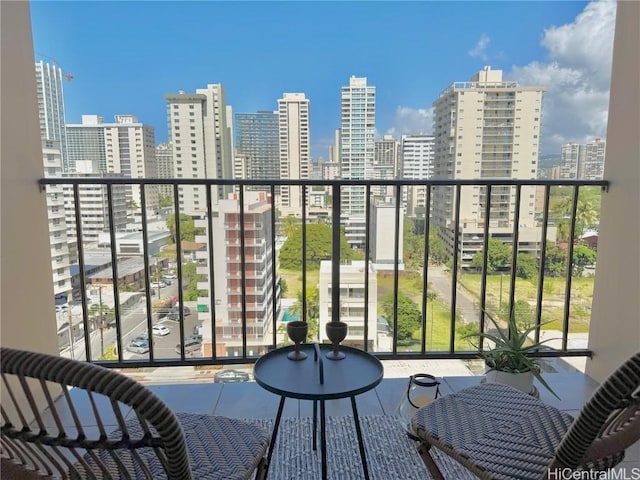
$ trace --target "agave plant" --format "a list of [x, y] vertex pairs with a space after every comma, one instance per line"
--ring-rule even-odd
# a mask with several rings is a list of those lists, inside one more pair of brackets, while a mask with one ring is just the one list
[[486, 364], [490, 369], [509, 373], [521, 373], [532, 372], [533, 376], [550, 392], [559, 399], [557, 395], [542, 377], [539, 365], [534, 357], [530, 357], [529, 354], [543, 350], [553, 350], [552, 348], [543, 344], [553, 339], [549, 339], [525, 346], [529, 334], [547, 323], [537, 324], [523, 331], [519, 331], [514, 312], [510, 313], [506, 332], [501, 329], [497, 322], [486, 310], [485, 315], [490, 319], [497, 331], [498, 335], [482, 332], [466, 336], [462, 338], [478, 338], [481, 344], [485, 338], [494, 343], [493, 348], [480, 350], [477, 345], [473, 346], [479, 349], [479, 355], [484, 359]]

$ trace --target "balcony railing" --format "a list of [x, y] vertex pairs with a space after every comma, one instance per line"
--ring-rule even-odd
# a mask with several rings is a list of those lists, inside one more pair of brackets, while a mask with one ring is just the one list
[[[579, 192], [588, 186], [607, 190], [608, 181], [557, 181], [494, 179], [472, 180], [370, 180], [366, 181], [138, 179], [104, 177], [84, 178], [41, 178], [40, 186], [61, 185], [67, 190], [68, 206], [73, 222], [69, 231], [77, 232], [78, 274], [76, 280], [80, 319], [65, 322], [72, 355], [111, 367], [135, 367], [245, 363], [255, 361], [259, 356], [248, 355], [249, 349], [263, 353], [282, 343], [279, 272], [276, 248], [284, 220], [277, 217], [274, 202], [277, 186], [299, 188], [304, 199], [310, 187], [326, 187], [331, 193], [331, 205], [340, 206], [342, 194], [352, 186], [360, 187], [366, 199], [362, 243], [354, 245], [359, 258], [373, 259], [383, 244], [392, 238], [391, 269], [392, 314], [389, 320], [392, 334], [386, 347], [374, 341], [377, 337], [378, 291], [389, 290], [389, 285], [372, 292], [374, 270], [365, 267], [353, 288], [363, 289], [363, 314], [359, 319], [356, 345], [384, 359], [465, 359], [477, 356], [478, 350], [461, 341], [457, 329], [471, 323], [486, 332], [485, 311], [512, 310], [517, 304], [516, 286], [521, 252], [534, 253], [537, 263], [532, 324], [545, 322], [544, 304], [547, 246], [553, 243], [550, 204], [551, 190], [562, 186], [564, 196], [570, 200], [566, 238], [575, 239], [579, 221], [577, 217]], [[196, 317], [206, 346], [201, 357], [188, 357], [184, 350], [185, 338], [191, 334], [184, 308], [188, 280], [182, 242], [175, 242], [176, 297], [175, 326], [179, 333], [169, 350], [162, 337], [153, 336], [153, 327], [160, 319], [152, 283], [159, 280], [157, 248], [150, 236], [146, 191], [161, 185], [172, 185], [173, 200], [169, 215], [185, 214], [181, 207], [182, 192], [199, 187], [205, 191], [204, 207], [190, 213], [204, 221], [207, 250], [194, 256], [200, 259], [195, 287], [209, 286], [208, 291], [198, 291], [199, 306], [217, 306], [189, 312]], [[112, 281], [91, 270], [84, 250], [89, 246], [83, 237], [84, 215], [81, 191], [88, 186], [102, 186], [106, 191], [104, 229], [110, 237], [106, 254]], [[114, 213], [116, 186], [124, 186], [130, 191], [139, 191], [142, 237], [137, 258], [142, 259], [140, 272], [129, 272], [122, 261], [130, 255], [118, 250], [118, 233]], [[412, 258], [414, 272], [399, 270], [403, 262], [402, 246], [403, 188], [426, 187], [424, 211], [417, 219], [423, 233], [419, 259]], [[321, 294], [320, 308], [330, 312], [329, 320], [340, 321], [340, 310], [330, 306], [344, 304], [340, 290], [330, 286], [341, 285], [341, 266], [348, 256], [341, 238], [346, 214], [334, 207], [329, 215], [331, 231], [330, 280]], [[592, 353], [585, 348], [570, 348], [569, 339], [571, 328], [575, 241], [565, 242], [566, 262], [561, 272], [564, 282], [564, 295], [561, 300], [560, 347], [554, 351], [538, 352], [538, 356], [587, 356]], [[408, 275], [417, 275], [421, 281], [420, 294], [414, 295], [419, 311], [419, 326], [409, 344], [399, 338], [400, 282]], [[255, 294], [249, 281], [266, 275], [270, 280], [268, 318], [260, 319], [266, 333], [258, 342], [248, 331], [248, 311], [255, 307], [247, 302], [247, 297]], [[446, 287], [442, 288], [448, 321], [444, 345], [433, 345], [434, 305], [429, 295], [435, 271], [446, 271]], [[487, 285], [492, 271], [488, 240], [498, 237], [511, 247], [509, 264], [501, 267], [499, 300], [497, 308]], [[239, 310], [226, 296], [229, 288], [240, 294], [240, 345], [235, 341], [233, 354], [224, 354], [224, 337], [216, 335], [216, 326], [230, 322], [225, 313]], [[237, 212], [220, 230], [215, 230], [216, 192], [226, 190], [236, 192]], [[302, 204], [298, 220], [301, 231], [301, 290], [308, 293], [311, 272], [307, 256], [308, 206]], [[247, 209], [244, 201], [256, 185], [267, 191], [266, 224], [245, 220], [245, 216], [256, 211]], [[247, 268], [251, 262], [246, 246], [267, 245], [268, 260], [261, 275]], [[228, 266], [228, 252], [214, 250], [213, 245], [232, 246], [240, 249], [239, 270], [217, 276], [217, 269]], [[132, 357], [126, 350], [127, 342], [137, 333], [148, 333], [150, 351]], [[450, 255], [445, 268], [431, 249], [429, 238], [435, 226]], [[90, 290], [112, 289], [113, 305], [91, 303]], [[492, 189], [502, 191], [509, 187], [510, 203], [486, 203], [486, 198], [492, 198]], [[394, 198], [372, 198], [372, 187], [394, 187]], [[391, 205], [393, 217], [373, 217], [382, 205]], [[127, 292], [136, 282], [125, 275], [141, 276], [142, 292]], [[479, 287], [462, 286], [467, 275], [477, 275]], [[307, 320], [309, 299], [302, 294], [301, 318]], [[543, 205], [537, 212], [531, 194], [537, 187]], [[102, 359], [106, 345], [114, 345], [115, 359]], [[383, 221], [388, 222], [381, 238], [373, 237]], [[225, 232], [237, 231], [234, 242], [224, 241]], [[174, 238], [181, 238], [181, 222], [175, 222]], [[238, 281], [240, 286], [216, 285], [216, 281]], [[469, 207], [477, 218], [474, 226], [469, 224]], [[135, 296], [145, 299], [131, 307]], [[542, 332], [537, 328], [533, 340], [538, 340]], [[208, 270], [208, 280], [201, 279], [203, 270]]]

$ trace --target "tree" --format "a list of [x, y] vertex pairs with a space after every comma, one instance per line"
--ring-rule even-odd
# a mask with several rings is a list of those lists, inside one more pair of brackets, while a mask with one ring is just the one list
[[[487, 273], [494, 273], [498, 270], [509, 266], [511, 259], [511, 247], [505, 243], [491, 237], [488, 241], [487, 270]], [[483, 249], [475, 253], [470, 264], [474, 267], [480, 270], [483, 266]]]
[[[398, 292], [398, 303], [397, 332], [398, 344], [407, 344], [411, 342], [413, 333], [421, 327], [420, 319], [421, 315], [418, 305], [410, 298], [401, 292]], [[393, 304], [394, 300], [393, 291], [384, 297], [382, 301], [382, 311], [385, 318], [394, 319]], [[393, 329], [392, 321], [391, 325]]]
[[[308, 269], [318, 269], [321, 260], [327, 260], [331, 259], [332, 251], [332, 230], [330, 226], [323, 224], [308, 224], [306, 227], [306, 252], [307, 256], [306, 263]], [[280, 266], [285, 269], [300, 270], [302, 265], [302, 229], [299, 228], [294, 231], [281, 248], [279, 256]], [[353, 251], [347, 241], [343, 231], [342, 230], [340, 238], [340, 247], [341, 259], [350, 260], [355, 259], [359, 256]]]
[[596, 255], [595, 251], [590, 248], [586, 245], [582, 243], [578, 243], [578, 244], [574, 246], [573, 255], [573, 265], [572, 276], [581, 276], [584, 270], [584, 266], [591, 265], [596, 261]]
[[[582, 189], [579, 194], [576, 207], [574, 241], [581, 238], [586, 229], [595, 225], [599, 218], [599, 210], [593, 199], [587, 198], [586, 193]], [[558, 239], [562, 241], [569, 241], [569, 231], [574, 197], [569, 195], [564, 197], [557, 203], [552, 212], [553, 214], [561, 219], [558, 223]]]
[[415, 226], [412, 220], [405, 216], [403, 223], [403, 245], [404, 261], [408, 268], [417, 268], [423, 265], [424, 261], [424, 235], [419, 235], [415, 233]]
[[94, 328], [99, 328], [100, 333], [101, 355], [104, 355], [104, 329], [109, 327], [107, 326], [115, 320], [115, 310], [111, 307], [103, 303], [96, 304], [93, 304], [89, 309], [89, 317], [93, 318], [94, 324]]
[[159, 196], [159, 206], [162, 208], [171, 207], [173, 204], [173, 198], [170, 196]]
[[544, 270], [545, 274], [554, 277], [558, 277], [564, 275], [566, 271], [567, 255], [566, 250], [561, 248], [556, 245], [551, 243], [547, 243], [545, 253], [545, 263]]
[[288, 291], [288, 285], [285, 278], [281, 277], [279, 278], [279, 282], [281, 298], [285, 298]]
[[[185, 214], [180, 214], [180, 236], [182, 241], [195, 241], [195, 234], [204, 234], [204, 228], [196, 228], [192, 216]], [[176, 240], [176, 236], [175, 215], [171, 215], [166, 219], [166, 224], [172, 235], [174, 243]]]
[[[317, 287], [312, 286], [307, 288], [306, 303], [306, 319], [308, 326], [307, 341], [312, 342], [318, 340], [319, 326], [319, 292]], [[289, 309], [290, 313], [297, 316], [299, 320], [303, 320], [302, 310], [303, 298], [302, 290], [298, 290], [296, 296], [297, 300]]]
[[288, 238], [293, 234], [296, 230], [301, 228], [299, 219], [291, 215], [290, 216], [284, 217], [281, 224], [281, 230], [282, 234]]
[[538, 262], [536, 258], [531, 255], [522, 253], [517, 255], [516, 277], [517, 276], [524, 279], [529, 279], [533, 278], [537, 275], [538, 271]]
[[444, 242], [439, 235], [439, 227], [431, 227], [429, 234], [429, 256], [431, 260], [436, 262], [443, 263], [447, 262], [449, 256], [447, 248]]

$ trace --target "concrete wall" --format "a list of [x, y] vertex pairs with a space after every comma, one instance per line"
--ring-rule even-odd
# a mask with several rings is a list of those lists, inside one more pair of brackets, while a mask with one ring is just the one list
[[1, 91], [0, 172], [0, 211], [1, 221], [0, 244], [0, 320], [2, 345], [48, 353], [57, 354], [57, 339], [46, 202], [46, 194], [40, 191], [36, 181], [44, 175], [37, 104], [35, 66], [32, 39], [29, 2], [4, 2], [0, 3], [0, 43], [2, 47]]
[[640, 2], [618, 1], [607, 137], [607, 148], [604, 177], [611, 182], [610, 191], [603, 195], [594, 296], [589, 342], [589, 348], [594, 351], [593, 359], [587, 363], [586, 372], [600, 382], [625, 360], [640, 349], [640, 195], [640, 90]]

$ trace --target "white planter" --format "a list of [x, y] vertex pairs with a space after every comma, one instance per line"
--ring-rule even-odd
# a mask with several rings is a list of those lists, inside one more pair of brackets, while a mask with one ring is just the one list
[[511, 373], [494, 370], [492, 370], [485, 373], [486, 383], [497, 383], [509, 385], [525, 393], [529, 394], [534, 391], [534, 387], [533, 383], [534, 377], [531, 371], [523, 373]]

